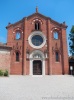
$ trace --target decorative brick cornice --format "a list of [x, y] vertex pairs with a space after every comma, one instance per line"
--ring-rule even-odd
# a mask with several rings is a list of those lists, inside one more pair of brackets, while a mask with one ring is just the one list
[[2, 44], [0, 44], [0, 49], [11, 50], [12, 50], [12, 47], [10, 47], [6, 45]]
[[39, 13], [33, 13], [33, 14], [27, 17], [27, 19], [29, 19], [34, 16], [39, 16], [45, 18], [43, 19], [47, 19], [49, 18]]
[[51, 23], [52, 23], [59, 26], [61, 28], [67, 28], [68, 26], [63, 23], [58, 23], [58, 22], [51, 19], [49, 19]]
[[[15, 24], [8, 24], [8, 26], [6, 26], [6, 30], [7, 29], [13, 26], [13, 27], [18, 24], [23, 22], [23, 19], [19, 21], [14, 23]], [[25, 18], [25, 17], [24, 16], [24, 18]]]

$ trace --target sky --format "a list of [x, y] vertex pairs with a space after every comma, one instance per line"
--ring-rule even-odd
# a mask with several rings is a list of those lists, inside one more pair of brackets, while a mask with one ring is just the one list
[[38, 7], [38, 9], [39, 13], [40, 13], [51, 18], [56, 21], [60, 23], [63, 23], [65, 21], [67, 26], [68, 26], [67, 30], [66, 31], [67, 37], [68, 53], [70, 56], [69, 49], [69, 41], [68, 39], [69, 35], [72, 25], [74, 25], [74, 0], [0, 0], [0, 42], [6, 43], [7, 41], [7, 32], [6, 27], [10, 21], [11, 24], [12, 23], [14, 23], [20, 20], [24, 17], [28, 17], [27, 16], [32, 14], [35, 13], [35, 9], [37, 5]]

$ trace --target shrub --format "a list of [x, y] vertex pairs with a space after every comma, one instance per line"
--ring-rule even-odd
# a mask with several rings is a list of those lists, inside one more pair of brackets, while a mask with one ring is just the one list
[[0, 70], [0, 76], [3, 76], [3, 72], [4, 71]]
[[9, 74], [8, 75], [8, 70], [5, 70], [4, 75], [4, 76], [8, 76]]

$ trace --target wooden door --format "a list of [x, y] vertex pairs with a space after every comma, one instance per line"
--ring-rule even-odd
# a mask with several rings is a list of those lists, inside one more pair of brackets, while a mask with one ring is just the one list
[[39, 60], [35, 60], [37, 61], [33, 61], [33, 75], [42, 75], [42, 62]]

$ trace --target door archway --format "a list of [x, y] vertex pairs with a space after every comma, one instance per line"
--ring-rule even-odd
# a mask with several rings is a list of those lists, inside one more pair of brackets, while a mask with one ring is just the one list
[[45, 57], [42, 51], [38, 50], [36, 50], [32, 52], [29, 57], [30, 61], [30, 75], [45, 75]]

